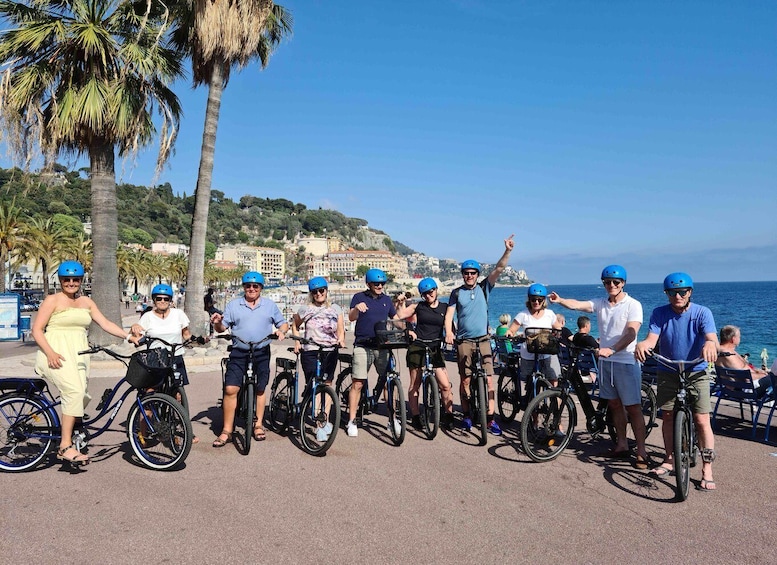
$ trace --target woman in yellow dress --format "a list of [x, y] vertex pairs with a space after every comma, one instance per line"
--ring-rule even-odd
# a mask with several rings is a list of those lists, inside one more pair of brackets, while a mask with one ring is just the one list
[[45, 298], [40, 307], [32, 328], [32, 335], [40, 349], [36, 357], [35, 371], [56, 386], [60, 393], [62, 408], [62, 435], [56, 458], [77, 465], [86, 465], [89, 461], [88, 456], [79, 452], [72, 444], [72, 435], [76, 421], [84, 416], [84, 409], [90, 398], [87, 389], [89, 370], [89, 355], [78, 355], [79, 351], [88, 349], [87, 330], [93, 321], [109, 334], [126, 339], [129, 333], [109, 320], [101, 313], [92, 299], [79, 293], [84, 274], [84, 267], [78, 261], [65, 261], [57, 268], [62, 291]]

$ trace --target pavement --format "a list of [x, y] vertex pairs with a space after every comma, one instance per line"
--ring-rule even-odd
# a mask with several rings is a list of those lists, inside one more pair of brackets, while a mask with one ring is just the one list
[[[692, 489], [687, 502], [675, 502], [673, 477], [662, 481], [632, 467], [628, 460], [609, 460], [600, 455], [610, 447], [609, 439], [596, 439], [578, 431], [566, 451], [554, 462], [533, 464], [521, 449], [518, 422], [506, 425], [503, 437], [489, 436], [488, 445], [480, 447], [475, 436], [457, 429], [429, 441], [410, 429], [403, 445], [395, 448], [388, 437], [383, 412], [369, 415], [357, 438], [348, 438], [342, 428], [327, 456], [316, 458], [302, 452], [295, 437], [269, 433], [266, 441], [254, 444], [248, 456], [240, 455], [232, 444], [218, 450], [209, 445], [221, 426], [220, 353], [210, 350], [186, 359], [191, 382], [188, 388], [194, 431], [202, 440], [194, 446], [182, 470], [158, 473], [139, 466], [131, 455], [121, 415], [106, 433], [94, 439], [90, 448], [91, 464], [76, 473], [52, 460], [32, 472], [0, 475], [3, 510], [0, 514], [0, 553], [3, 562], [160, 563], [419, 563], [493, 563], [546, 561], [568, 563], [767, 563], [773, 559], [773, 509], [777, 504], [777, 446], [749, 440], [749, 424], [738, 422], [738, 408], [727, 409], [716, 437], [718, 458], [713, 467], [718, 491], [706, 493]], [[0, 376], [32, 376], [33, 343], [0, 342]], [[93, 397], [122, 375], [115, 363], [96, 360], [90, 384]], [[648, 439], [648, 449], [656, 462], [662, 454], [660, 432], [654, 431]], [[285, 355], [289, 341], [273, 345], [273, 355]], [[692, 483], [700, 482], [700, 466], [692, 469]], [[447, 364], [454, 383], [458, 383], [454, 364]]]

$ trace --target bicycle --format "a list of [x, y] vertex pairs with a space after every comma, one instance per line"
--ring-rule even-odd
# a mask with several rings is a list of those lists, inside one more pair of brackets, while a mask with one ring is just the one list
[[[403, 443], [406, 433], [406, 408], [404, 394], [393, 349], [398, 348], [404, 348], [408, 346], [408, 337], [405, 328], [399, 329], [403, 322], [399, 320], [389, 320], [384, 323], [386, 327], [392, 329], [376, 330], [378, 344], [377, 349], [388, 349], [388, 361], [385, 375], [379, 377], [374, 390], [370, 393], [366, 379], [361, 391], [356, 419], [359, 424], [363, 421], [364, 416], [376, 410], [378, 401], [385, 387], [387, 396], [388, 429], [393, 442], [397, 447]], [[341, 410], [348, 410], [350, 389], [353, 385], [352, 368], [349, 366], [338, 375], [336, 386], [336, 393], [342, 404]], [[340, 362], [344, 361], [343, 356], [339, 356]], [[352, 363], [352, 357], [346, 363]]]
[[[245, 341], [233, 334], [218, 334], [213, 336], [222, 339], [228, 339], [239, 342], [248, 347], [248, 354], [246, 370], [243, 375], [243, 381], [237, 399], [237, 405], [235, 411], [235, 427], [237, 427], [238, 421], [242, 419], [244, 432], [242, 435], [243, 455], [248, 455], [253, 437], [254, 427], [257, 421], [256, 414], [256, 388], [258, 380], [254, 372], [254, 356], [257, 346], [261, 345], [272, 339], [278, 339], [274, 332], [262, 339], [254, 342]], [[222, 403], [226, 385], [225, 380], [229, 358], [222, 361]], [[233, 343], [226, 349], [232, 352]], [[235, 434], [234, 428], [231, 433]]]
[[[696, 396], [700, 393], [689, 379], [694, 371], [694, 367], [705, 360], [701, 357], [689, 361], [683, 360], [672, 360], [650, 350], [647, 355], [655, 360], [662, 366], [678, 376], [679, 386], [673, 411], [673, 460], [677, 491], [676, 495], [679, 501], [685, 501], [688, 496], [690, 481], [690, 468], [695, 466], [700, 450], [698, 444], [691, 406], [690, 396]], [[707, 455], [701, 450], [703, 459]]]
[[538, 352], [534, 352], [534, 365], [532, 371], [526, 380], [525, 389], [521, 388], [520, 362], [521, 358], [517, 348], [525, 339], [520, 337], [495, 337], [499, 349], [500, 344], [509, 342], [513, 344], [513, 351], [501, 356], [503, 359], [497, 383], [497, 409], [502, 419], [507, 422], [513, 421], [520, 410], [525, 410], [531, 400], [540, 392], [550, 388], [550, 383], [542, 371], [542, 363]]
[[469, 404], [471, 421], [480, 430], [479, 445], [486, 445], [488, 434], [487, 419], [488, 404], [486, 372], [483, 366], [483, 356], [480, 350], [480, 344], [488, 341], [490, 346], [490, 335], [475, 339], [467, 339], [457, 340], [457, 345], [466, 342], [474, 345], [472, 356], [472, 361], [469, 388]]
[[439, 345], [439, 341], [427, 342], [418, 339], [414, 341], [424, 346], [424, 365], [421, 370], [421, 382], [420, 389], [421, 395], [419, 399], [419, 413], [422, 425], [423, 432], [429, 440], [434, 439], [439, 431], [441, 408], [441, 400], [439, 388], [434, 368], [432, 364], [432, 345]]
[[[145, 380], [128, 375], [119, 380], [97, 406], [98, 413], [94, 418], [85, 417], [73, 431], [73, 446], [79, 451], [84, 451], [91, 439], [99, 436], [111, 426], [124, 402], [133, 390], [137, 394], [128, 414], [126, 424], [129, 444], [142, 465], [155, 470], [174, 470], [184, 463], [191, 449], [193, 434], [188, 414], [174, 398], [158, 392], [148, 393], [146, 389], [158, 383], [158, 377], [150, 374]], [[0, 470], [12, 472], [24, 471], [36, 467], [52, 449], [52, 444], [61, 438], [61, 420], [56, 409], [62, 402], [53, 396], [42, 378], [0, 378], [0, 390], [7, 392], [0, 397]], [[94, 354], [102, 351], [127, 365], [132, 356], [125, 356], [100, 346], [92, 346], [78, 354]], [[94, 425], [107, 414], [108, 418], [103, 426], [98, 428]], [[118, 396], [125, 384], [129, 386]], [[81, 463], [70, 463], [77, 466]]]
[[[323, 457], [334, 442], [340, 423], [340, 406], [333, 388], [325, 383], [322, 373], [322, 355], [338, 348], [321, 345], [312, 340], [297, 336], [289, 336], [294, 340], [317, 347], [316, 375], [305, 385], [300, 401], [297, 402], [300, 378], [300, 362], [298, 352], [296, 360], [276, 358], [276, 367], [282, 370], [276, 375], [272, 384], [269, 405], [268, 420], [269, 426], [279, 433], [285, 433], [294, 417], [298, 418], [297, 423], [302, 447], [308, 454]], [[294, 352], [294, 348], [289, 348], [289, 352]]]

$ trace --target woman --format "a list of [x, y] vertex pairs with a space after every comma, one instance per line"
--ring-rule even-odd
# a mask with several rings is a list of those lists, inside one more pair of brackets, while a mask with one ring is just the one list
[[78, 261], [65, 261], [57, 268], [61, 291], [45, 298], [40, 307], [32, 329], [32, 335], [40, 349], [36, 356], [35, 372], [55, 385], [60, 392], [62, 409], [61, 438], [57, 459], [76, 465], [86, 465], [90, 457], [79, 452], [72, 443], [72, 435], [77, 419], [84, 417], [84, 409], [91, 398], [87, 391], [90, 364], [88, 355], [78, 355], [79, 351], [89, 349], [87, 334], [89, 326], [93, 321], [109, 334], [126, 339], [130, 334], [109, 320], [101, 313], [92, 299], [80, 293], [84, 272], [83, 266]]
[[[300, 328], [304, 325], [304, 338], [309, 339], [323, 346], [334, 348], [322, 354], [322, 363], [321, 370], [325, 383], [331, 387], [338, 359], [338, 353], [334, 346], [345, 347], [345, 336], [343, 312], [340, 306], [330, 302], [328, 294], [328, 283], [324, 277], [314, 277], [308, 281], [309, 293], [308, 304], [301, 307], [293, 317], [292, 322], [292, 334], [298, 337]], [[313, 345], [304, 345], [300, 358], [305, 376], [308, 382], [316, 376], [318, 354], [319, 348]], [[332, 424], [328, 422], [325, 426], [317, 430], [317, 441], [325, 441], [332, 432]], [[299, 353], [300, 347], [300, 342], [295, 340], [295, 353]], [[331, 406], [326, 406], [327, 413]]]
[[[556, 321], [556, 316], [551, 310], [547, 309], [547, 301], [548, 291], [544, 285], [536, 283], [528, 287], [526, 309], [518, 313], [515, 317], [507, 332], [508, 336], [514, 336], [520, 327], [553, 329], [553, 325]], [[544, 374], [552, 386], [556, 386], [561, 369], [557, 355], [543, 354], [539, 356]], [[526, 341], [521, 345], [520, 352], [521, 357], [520, 370], [522, 375], [531, 375], [534, 369], [534, 358], [535, 354], [528, 351]]]
[[437, 282], [431, 278], [425, 278], [419, 282], [418, 289], [423, 301], [405, 305], [404, 296], [400, 298], [400, 305], [397, 311], [398, 318], [404, 319], [415, 316], [416, 320], [415, 329], [409, 332], [413, 341], [408, 348], [406, 359], [410, 374], [409, 399], [412, 426], [420, 431], [421, 427], [418, 393], [421, 383], [421, 375], [425, 362], [425, 345], [429, 345], [432, 350], [431, 360], [442, 397], [444, 411], [441, 418], [441, 426], [449, 431], [453, 426], [453, 404], [452, 391], [441, 349], [447, 304], [439, 302]]
[[[183, 310], [172, 307], [173, 290], [168, 284], [159, 284], [154, 286], [151, 293], [152, 299], [152, 309], [142, 315], [139, 321], [131, 326], [131, 332], [135, 337], [144, 334], [149, 338], [160, 338], [171, 344], [181, 344], [192, 336], [189, 327], [190, 320]], [[183, 386], [189, 385], [188, 376], [182, 354], [177, 354], [174, 359], [181, 376]], [[195, 434], [191, 443], [198, 443], [199, 439]], [[159, 342], [156, 347], [166, 347]], [[181, 350], [176, 348], [177, 353]], [[151, 346], [155, 346], [152, 341]]]

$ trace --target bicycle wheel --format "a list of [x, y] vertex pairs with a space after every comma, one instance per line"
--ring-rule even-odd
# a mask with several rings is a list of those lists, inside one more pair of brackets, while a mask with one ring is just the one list
[[423, 380], [422, 387], [422, 396], [420, 406], [420, 413], [423, 430], [428, 439], [432, 440], [438, 433], [440, 421], [440, 403], [439, 386], [433, 373]]
[[179, 386], [172, 389], [170, 396], [179, 402], [186, 412], [189, 413], [189, 403], [187, 395], [183, 386]]
[[34, 397], [12, 396], [5, 396], [0, 399], [0, 469], [11, 472], [27, 470], [37, 465], [49, 451], [53, 442], [54, 422], [46, 403]]
[[269, 404], [268, 419], [268, 426], [279, 434], [284, 434], [288, 428], [292, 414], [292, 381], [293, 375], [288, 372], [281, 372], [274, 380], [272, 384]]
[[[352, 378], [352, 369], [349, 367], [341, 371], [337, 378], [336, 383], [335, 391], [340, 404], [341, 413], [348, 414], [349, 408], [349, 395], [353, 383]], [[361, 405], [357, 414], [357, 418], [361, 416]], [[347, 424], [347, 418], [343, 419], [343, 425]]]
[[534, 398], [542, 392], [551, 388], [550, 381], [546, 378], [542, 372], [534, 372], [530, 377], [529, 383], [532, 383], [530, 394], [530, 398]]
[[520, 400], [520, 394], [519, 390], [516, 386], [516, 380], [512, 374], [508, 373], [502, 373], [499, 377], [498, 381], [497, 396], [497, 408], [501, 417], [505, 422], [509, 422], [513, 421], [518, 412]]
[[473, 422], [473, 424], [479, 427], [480, 431], [480, 436], [479, 445], [486, 445], [488, 433], [487, 424], [487, 414], [488, 402], [486, 394], [485, 379], [485, 375], [476, 375], [471, 378], [470, 385], [471, 393], [470, 400]]
[[657, 415], [657, 402], [655, 392], [650, 384], [646, 383], [642, 383], [641, 388], [641, 402], [643, 415], [645, 416], [645, 437], [647, 438], [653, 429], [653, 428], [657, 427], [656, 421]]
[[388, 412], [388, 429], [395, 445], [400, 446], [404, 440], [406, 432], [406, 410], [404, 394], [401, 386], [401, 382], [397, 376], [393, 375], [389, 375], [387, 380], [388, 400], [387, 410]]
[[243, 413], [244, 427], [243, 455], [248, 455], [253, 437], [255, 423], [256, 405], [256, 401], [255, 384], [249, 383], [243, 387], [243, 404]]
[[684, 410], [680, 409], [675, 411], [674, 416], [674, 467], [677, 490], [676, 495], [678, 500], [683, 501], [687, 499], [690, 482], [690, 464], [692, 444], [691, 429], [692, 422]]
[[551, 389], [542, 392], [530, 402], [521, 422], [521, 437], [524, 450], [531, 459], [537, 462], [543, 462], [552, 460], [559, 456], [569, 444], [575, 425], [575, 408], [571, 398], [560, 390]]
[[130, 410], [127, 422], [127, 432], [131, 448], [142, 464], [156, 470], [173, 470], [184, 462], [191, 449], [193, 434], [190, 419], [182, 406], [169, 395], [155, 393], [140, 398], [140, 405], [136, 400]]
[[307, 453], [317, 456], [323, 456], [334, 442], [340, 422], [341, 415], [339, 402], [334, 390], [331, 386], [319, 385], [316, 390], [315, 395], [307, 394], [302, 403], [299, 422], [300, 440], [303, 448]]

